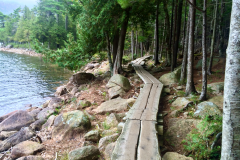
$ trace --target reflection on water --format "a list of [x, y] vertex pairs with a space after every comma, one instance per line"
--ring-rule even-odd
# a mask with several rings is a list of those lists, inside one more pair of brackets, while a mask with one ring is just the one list
[[0, 52], [0, 116], [15, 110], [20, 109], [27, 109], [24, 107], [28, 104], [32, 104], [34, 106], [40, 106], [43, 102], [54, 94], [56, 87], [68, 80], [72, 73], [69, 71], [51, 64], [47, 64], [39, 57], [35, 57], [24, 55], [10, 53], [4, 52]]

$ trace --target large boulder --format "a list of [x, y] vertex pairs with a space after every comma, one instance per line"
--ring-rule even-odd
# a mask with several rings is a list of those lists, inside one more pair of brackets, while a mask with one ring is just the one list
[[55, 115], [51, 115], [48, 119], [46, 123], [41, 127], [44, 129], [48, 129], [46, 130], [50, 129], [50, 128], [53, 124], [56, 117]]
[[14, 134], [5, 140], [1, 142], [0, 143], [0, 152], [4, 151], [17, 144], [24, 141], [28, 140], [34, 136], [35, 134], [33, 130], [28, 127], [25, 127], [20, 130], [20, 131], [15, 134]]
[[41, 129], [43, 124], [45, 123], [45, 119], [40, 119], [36, 121], [29, 126], [35, 131], [40, 131]]
[[136, 100], [131, 98], [132, 99], [115, 99], [107, 101], [103, 103], [97, 108], [93, 110], [95, 112], [99, 114], [103, 113], [112, 112], [116, 112], [123, 111], [131, 108], [128, 107], [130, 107], [134, 104]]
[[131, 88], [131, 86], [129, 80], [125, 77], [119, 74], [116, 74], [112, 76], [109, 81], [107, 85], [105, 86], [109, 89], [108, 91], [110, 99], [111, 99], [115, 98], [119, 96], [123, 96], [125, 93], [126, 92], [130, 90]]
[[51, 108], [47, 108], [49, 107], [45, 108], [39, 112], [36, 118], [39, 120], [41, 119], [45, 119], [50, 116], [50, 115], [54, 113], [55, 110]]
[[67, 137], [74, 136], [74, 135], [79, 133], [82, 131], [89, 129], [91, 126], [90, 120], [89, 120], [88, 116], [83, 113], [82, 111], [76, 110], [74, 111], [72, 111], [64, 113], [56, 117], [54, 121], [54, 126], [52, 134], [53, 139], [59, 141], [60, 141]]
[[8, 138], [12, 135], [18, 132], [19, 131], [4, 131], [0, 132], [0, 140], [4, 140]]
[[108, 144], [105, 149], [104, 154], [104, 156], [106, 160], [110, 160], [111, 158], [112, 153], [115, 147], [116, 142], [114, 142], [109, 144]]
[[70, 152], [68, 156], [69, 160], [97, 160], [99, 157], [100, 153], [97, 147], [90, 145], [89, 146], [85, 146], [85, 147], [78, 148]]
[[53, 94], [56, 96], [61, 96], [67, 93], [68, 93], [68, 92], [65, 86], [61, 86], [57, 88], [55, 93]]
[[180, 66], [177, 68], [172, 72], [162, 75], [159, 80], [161, 82], [165, 85], [167, 86], [168, 85], [177, 83], [180, 77], [181, 73], [181, 66]]
[[193, 158], [184, 156], [184, 155], [179, 154], [175, 152], [169, 152], [165, 153], [162, 159], [163, 160], [193, 160]]
[[0, 123], [10, 116], [19, 111], [17, 110], [15, 111], [14, 111], [2, 116], [0, 116]]
[[105, 124], [111, 127], [117, 127], [118, 123], [119, 123], [115, 114], [113, 113], [110, 114], [110, 115], [106, 117]]
[[100, 139], [99, 142], [98, 147], [101, 152], [105, 150], [105, 149], [108, 144], [116, 141], [119, 135], [120, 134], [116, 133], [110, 136], [107, 136]]
[[208, 88], [211, 88], [212, 92], [212, 93], [217, 94], [222, 93], [224, 90], [224, 82], [215, 82], [217, 83], [212, 83], [207, 85]]
[[23, 142], [22, 142], [13, 147], [12, 151], [11, 152], [11, 158], [14, 159], [25, 156], [36, 154], [38, 152], [43, 150], [44, 148], [44, 146], [36, 142], [30, 141], [25, 141]]
[[183, 97], [179, 97], [170, 105], [177, 108], [175, 109], [181, 109], [185, 108], [191, 103], [193, 103], [187, 99]]
[[55, 108], [60, 106], [62, 102], [62, 99], [60, 98], [55, 97], [51, 99], [48, 105], [48, 108], [55, 109]]
[[213, 116], [217, 115], [222, 116], [222, 114], [217, 105], [211, 102], [205, 101], [197, 105], [197, 109], [194, 114], [194, 117], [201, 117], [203, 118], [207, 116], [207, 115], [212, 116]]
[[[164, 137], [168, 142], [174, 150], [179, 149], [179, 147], [181, 144], [182, 140], [186, 138], [187, 134], [194, 128], [195, 128], [200, 121], [201, 120], [191, 119], [185, 119], [171, 118], [173, 119], [169, 119], [169, 123], [168, 126], [169, 126], [167, 131], [164, 135]], [[183, 152], [182, 149], [181, 152]]]
[[30, 156], [21, 157], [16, 160], [43, 160], [45, 159], [40, 156], [34, 156], [30, 155]]
[[6, 48], [8, 49], [13, 48], [13, 45], [10, 44], [5, 47]]
[[222, 109], [223, 111], [223, 101], [224, 99], [222, 95], [218, 95], [220, 96], [216, 96], [208, 100], [208, 101], [213, 103], [217, 105], [221, 111]]
[[98, 142], [98, 141], [100, 137], [99, 131], [97, 130], [94, 130], [90, 131], [84, 135], [85, 140], [87, 141]]
[[19, 130], [23, 127], [29, 126], [29, 125], [35, 121], [34, 116], [33, 118], [30, 114], [29, 115], [27, 111], [17, 111], [17, 112], [13, 114], [0, 123], [0, 131], [14, 131]]
[[89, 73], [77, 73], [73, 75], [72, 76], [69, 80], [70, 82], [76, 85], [79, 85], [88, 83], [94, 80], [95, 80], [95, 76], [93, 74]]

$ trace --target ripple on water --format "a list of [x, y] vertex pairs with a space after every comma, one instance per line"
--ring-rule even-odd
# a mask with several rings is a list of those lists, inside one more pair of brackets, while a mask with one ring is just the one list
[[62, 83], [69, 79], [72, 73], [72, 72], [56, 66], [56, 65], [47, 64], [39, 57], [35, 57], [24, 55], [2, 52], [0, 52], [0, 116], [8, 113], [15, 110], [24, 109], [27, 104], [33, 104], [33, 106], [38, 106], [42, 104], [45, 100], [52, 96], [55, 91], [54, 87], [55, 88], [59, 86]]

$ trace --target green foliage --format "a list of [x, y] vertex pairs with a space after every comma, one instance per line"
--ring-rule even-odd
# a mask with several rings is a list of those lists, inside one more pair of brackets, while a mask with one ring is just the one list
[[171, 103], [175, 101], [174, 97], [173, 99], [169, 100], [168, 99], [168, 103]]
[[215, 136], [220, 132], [221, 132], [222, 126], [222, 117], [217, 116], [213, 117], [207, 116], [197, 125], [197, 127], [190, 132], [187, 136], [185, 140], [183, 140], [185, 150], [191, 153], [190, 157], [191, 156], [195, 158], [194, 159], [198, 160], [207, 159], [219, 159], [220, 153], [219, 155], [220, 150], [220, 146], [218, 146], [212, 150], [211, 149], [210, 147], [212, 142], [213, 142]]
[[210, 87], [207, 87], [207, 92], [211, 94], [213, 94], [214, 90]]
[[177, 95], [182, 97], [185, 96], [186, 93], [183, 91], [177, 91]]
[[109, 130], [111, 127], [111, 125], [109, 125], [105, 122], [102, 123], [104, 130]]

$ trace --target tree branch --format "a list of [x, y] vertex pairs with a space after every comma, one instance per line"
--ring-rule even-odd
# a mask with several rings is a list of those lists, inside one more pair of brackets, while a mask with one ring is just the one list
[[204, 13], [206, 11], [204, 11], [198, 7], [194, 5], [188, 0], [187, 1], [191, 6], [197, 10], [199, 10], [199, 11]]

